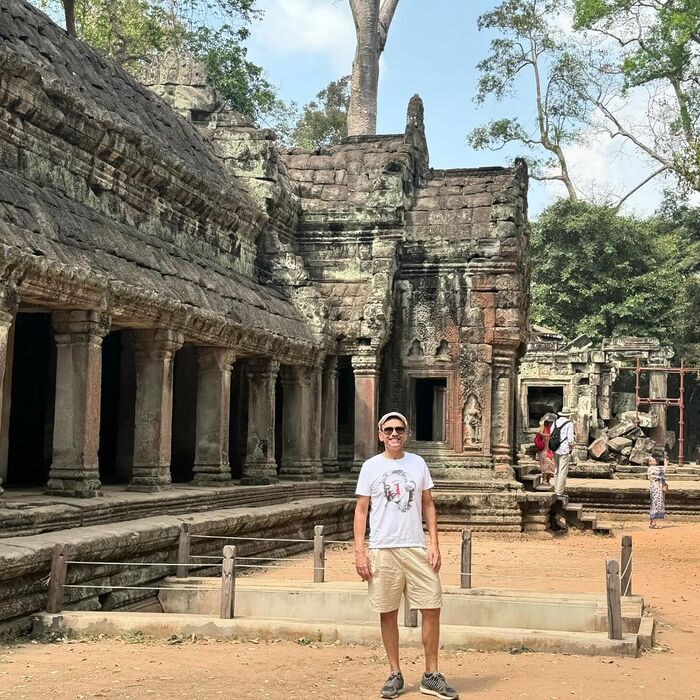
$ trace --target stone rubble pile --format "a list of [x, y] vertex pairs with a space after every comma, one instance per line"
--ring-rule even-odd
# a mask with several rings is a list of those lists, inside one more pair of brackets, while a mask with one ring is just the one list
[[617, 418], [618, 422], [613, 427], [601, 427], [590, 430], [592, 440], [588, 447], [588, 456], [594, 460], [614, 463], [619, 466], [632, 465], [645, 466], [650, 457], [661, 457], [665, 446], [658, 444], [644, 433], [644, 429], [650, 429], [658, 427], [658, 418], [656, 414], [631, 411], [627, 411], [620, 414]]

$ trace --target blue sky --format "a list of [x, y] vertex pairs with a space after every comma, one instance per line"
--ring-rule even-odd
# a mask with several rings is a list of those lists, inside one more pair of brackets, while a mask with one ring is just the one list
[[[475, 65], [487, 55], [491, 36], [477, 29], [477, 16], [497, 5], [496, 0], [400, 0], [382, 59], [378, 109], [378, 133], [393, 133], [403, 131], [407, 102], [414, 93], [420, 94], [425, 104], [427, 134], [432, 167], [447, 168], [510, 164], [519, 151], [517, 146], [497, 152], [475, 151], [466, 144], [466, 135], [474, 127], [493, 118], [518, 115], [527, 126], [533, 122], [530, 93], [522, 90], [516, 98], [507, 103], [478, 106], [473, 102], [478, 76]], [[284, 99], [304, 104], [332, 80], [350, 72], [355, 38], [348, 0], [258, 0], [265, 13], [264, 19], [253, 27], [249, 48], [250, 58], [264, 68]], [[610, 142], [607, 136], [595, 135], [592, 140], [570, 149], [571, 169], [583, 186], [599, 193], [621, 192], [644, 179], [648, 166]], [[530, 183], [530, 212], [533, 217], [564, 190], [559, 183]], [[647, 213], [653, 211], [659, 201], [661, 184], [646, 188], [629, 200], [626, 212]]]

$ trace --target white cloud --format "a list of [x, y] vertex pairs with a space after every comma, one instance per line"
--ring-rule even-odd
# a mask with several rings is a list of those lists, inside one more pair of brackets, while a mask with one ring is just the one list
[[355, 30], [348, 3], [342, 0], [264, 0], [258, 4], [264, 11], [264, 19], [253, 28], [252, 41], [260, 46], [262, 50], [283, 56], [293, 56], [303, 54], [316, 54], [330, 61], [336, 71], [341, 74], [349, 74], [355, 47]]

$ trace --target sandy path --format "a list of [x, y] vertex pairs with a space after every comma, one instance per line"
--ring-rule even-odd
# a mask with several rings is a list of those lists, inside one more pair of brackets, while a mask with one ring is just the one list
[[[613, 540], [577, 533], [551, 542], [476, 534], [474, 548], [475, 586], [496, 585], [496, 580], [521, 589], [601, 591], [605, 551], [618, 552], [620, 535], [632, 534], [635, 548], [634, 575], [635, 591], [644, 594], [659, 623], [658, 647], [637, 659], [599, 658], [562, 655], [461, 652], [442, 652], [442, 668], [465, 698], [612, 699], [700, 698], [700, 525], [670, 521], [659, 532], [627, 525]], [[349, 700], [376, 698], [386, 673], [381, 647], [306, 645], [291, 642], [187, 641], [180, 643], [104, 639], [46, 645], [33, 643], [0, 650], [0, 698], [160, 698], [187, 699], [221, 697], [243, 700], [250, 698], [333, 698]], [[459, 533], [443, 533], [444, 583], [457, 584]], [[328, 555], [328, 579], [335, 580], [351, 577], [352, 552], [349, 547], [336, 547]], [[422, 670], [419, 650], [405, 651], [402, 662], [409, 689], [404, 697], [420, 697], [416, 685]], [[287, 570], [257, 571], [256, 576], [310, 578], [310, 562], [292, 562]], [[522, 577], [548, 575], [548, 581]]]

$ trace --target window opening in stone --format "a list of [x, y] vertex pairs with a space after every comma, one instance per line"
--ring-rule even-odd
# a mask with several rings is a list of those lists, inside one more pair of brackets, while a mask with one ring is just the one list
[[[18, 313], [15, 320], [14, 339], [12, 350], [12, 372], [7, 453], [7, 463], [0, 465], [0, 469], [7, 467], [5, 485], [45, 485], [48, 479], [52, 454], [55, 389], [56, 354], [50, 313]], [[5, 459], [4, 444], [1, 458]]]
[[540, 419], [547, 413], [556, 413], [562, 409], [563, 403], [563, 387], [545, 386], [528, 386], [527, 391], [528, 413], [528, 427], [535, 428], [539, 426]]
[[186, 483], [193, 481], [193, 469], [196, 447], [196, 410], [198, 369], [196, 348], [192, 346], [185, 346], [175, 353], [173, 364], [173, 388], [171, 472], [172, 483]]
[[420, 378], [415, 381], [416, 440], [420, 441], [445, 442], [446, 408], [446, 396], [447, 382], [445, 377], [440, 378]]
[[284, 415], [283, 407], [284, 399], [284, 391], [281, 379], [278, 373], [275, 384], [275, 414], [274, 437], [274, 457], [277, 467], [277, 472], [279, 475], [281, 465], [283, 450], [283, 437]]
[[348, 465], [352, 462], [354, 455], [354, 376], [351, 365], [350, 357], [343, 356], [339, 358], [338, 389], [338, 460], [340, 464]]

